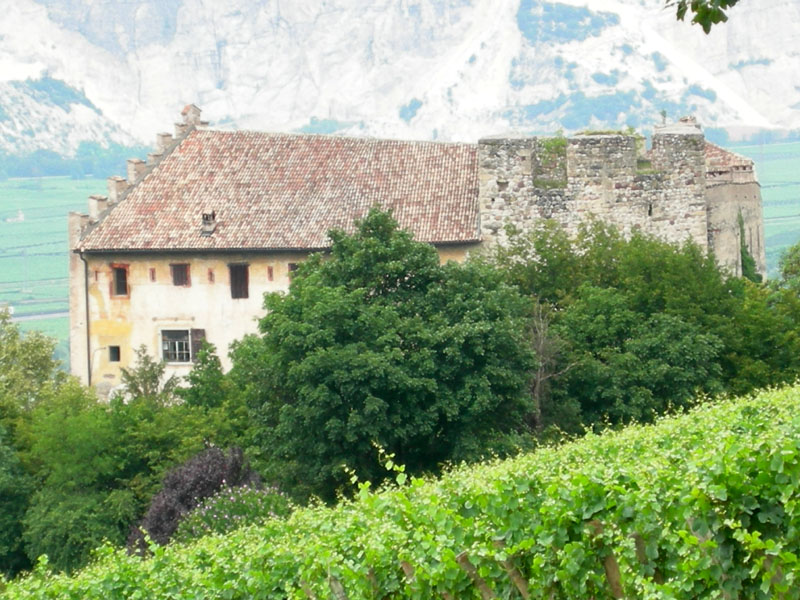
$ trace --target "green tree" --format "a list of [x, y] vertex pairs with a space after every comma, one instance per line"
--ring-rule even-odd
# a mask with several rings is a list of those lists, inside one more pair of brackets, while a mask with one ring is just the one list
[[167, 404], [175, 400], [180, 379], [173, 375], [164, 380], [166, 366], [163, 362], [153, 359], [147, 352], [146, 348], [143, 344], [136, 351], [136, 361], [135, 366], [129, 369], [121, 368], [121, 380], [127, 396], [134, 399], [146, 399], [161, 405]]
[[23, 335], [11, 320], [6, 310], [0, 310], [0, 425], [4, 426], [11, 437], [11, 445], [17, 446], [16, 428], [38, 401], [67, 379], [66, 374], [58, 369], [59, 363], [53, 357], [55, 341], [40, 333], [33, 331]]
[[553, 402], [558, 407], [577, 401], [582, 421], [589, 424], [604, 421], [623, 423], [633, 420], [648, 421], [672, 407], [676, 408], [688, 406], [699, 391], [714, 393], [721, 390], [719, 356], [722, 346], [720, 340], [712, 334], [703, 333], [699, 326], [687, 322], [677, 316], [661, 312], [647, 316], [632, 310], [625, 294], [612, 288], [603, 289], [587, 285], [580, 288], [577, 300], [569, 306], [555, 328], [559, 335], [570, 346], [565, 359], [575, 366], [564, 375]]
[[502, 440], [519, 429], [531, 403], [526, 387], [534, 359], [525, 335], [530, 304], [501, 280], [501, 275], [487, 264], [440, 264], [436, 251], [426, 244], [416, 242], [387, 214], [374, 209], [359, 223], [355, 235], [331, 230], [331, 256], [314, 255], [296, 272], [288, 295], [266, 295], [267, 316], [259, 323], [263, 336], [246, 340], [234, 349], [234, 377], [246, 391], [259, 420], [261, 450], [285, 488], [301, 498], [313, 493], [330, 500], [346, 479], [343, 463], [363, 478], [379, 481], [387, 474], [373, 445], [378, 444], [413, 472], [436, 471], [444, 461], [476, 458], [502, 446]]
[[692, 22], [700, 25], [707, 35], [713, 26], [728, 20], [727, 12], [740, 1], [738, 0], [666, 0], [667, 7], [675, 7], [677, 20], [683, 20], [687, 14], [692, 14]]
[[32, 490], [32, 480], [24, 470], [17, 454], [8, 442], [8, 435], [0, 424], [0, 575], [12, 576], [31, 565], [25, 554], [22, 539], [22, 519], [25, 513]]

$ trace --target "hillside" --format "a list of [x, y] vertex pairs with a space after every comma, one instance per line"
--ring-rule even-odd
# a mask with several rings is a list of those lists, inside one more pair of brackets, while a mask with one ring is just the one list
[[712, 597], [721, 590], [729, 598], [797, 598], [797, 501], [800, 482], [800, 388], [796, 387], [699, 407], [688, 414], [663, 420], [653, 426], [635, 426], [616, 433], [593, 435], [558, 448], [545, 448], [509, 461], [457, 468], [440, 480], [399, 479], [403, 486], [374, 493], [363, 485], [355, 499], [331, 508], [298, 509], [286, 522], [275, 521], [220, 538], [206, 538], [191, 546], [159, 548], [151, 559], [143, 560], [106, 548], [99, 552], [98, 561], [73, 578], [49, 575], [43, 561], [34, 576], [2, 589], [5, 598], [246, 598], [360, 598], [389, 596], [414, 598], [599, 597]]
[[662, 0], [504, 0], [500, 2], [464, 2], [460, 0], [408, 0], [397, 2], [355, 0], [276, 2], [236, 0], [222, 4], [191, 0], [135, 0], [128, 2], [22, 0], [7, 5], [0, 27], [0, 152], [19, 153], [41, 148], [69, 154], [83, 141], [150, 144], [156, 132], [169, 128], [177, 108], [192, 101], [200, 105], [214, 124], [249, 129], [353, 134], [410, 139], [470, 140], [507, 130], [544, 131], [652, 126], [666, 110], [670, 119], [693, 112], [704, 125], [742, 134], [758, 129], [796, 129], [800, 127], [800, 91], [793, 83], [800, 47], [796, 26], [800, 8], [793, 0], [747, 0], [734, 8], [729, 22], [704, 35], [699, 27], [678, 21]]

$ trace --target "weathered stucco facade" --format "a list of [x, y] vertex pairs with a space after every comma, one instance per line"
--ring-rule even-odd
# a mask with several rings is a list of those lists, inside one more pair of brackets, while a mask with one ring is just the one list
[[571, 232], [591, 218], [613, 223], [626, 235], [639, 231], [674, 242], [689, 240], [714, 254], [721, 265], [740, 275], [742, 234], [760, 272], [766, 271], [760, 189], [749, 160], [707, 143], [692, 119], [655, 130], [651, 149], [645, 153], [641, 137], [619, 134], [581, 135], [568, 138], [508, 137], [486, 138], [473, 145], [240, 132], [208, 132], [196, 106], [187, 106], [174, 134], [158, 134], [156, 151], [145, 161], [132, 159], [126, 177], [109, 177], [107, 196], [91, 196], [88, 215], [70, 214], [70, 352], [73, 373], [105, 394], [120, 384], [120, 368], [132, 366], [138, 346], [166, 362], [169, 374], [186, 375], [203, 338], [216, 345], [225, 368], [230, 366], [227, 354], [231, 342], [257, 330], [265, 293], [288, 290], [292, 269], [312, 252], [326, 249], [329, 228], [352, 229], [353, 222], [375, 204], [391, 209], [401, 225], [436, 248], [442, 261], [463, 259], [480, 246], [506, 243], [509, 223], [524, 234], [544, 219], [553, 219]]

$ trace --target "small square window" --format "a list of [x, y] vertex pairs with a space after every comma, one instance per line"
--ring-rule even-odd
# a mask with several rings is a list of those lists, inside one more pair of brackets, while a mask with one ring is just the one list
[[230, 275], [231, 297], [236, 299], [249, 297], [249, 281], [248, 264], [230, 264], [229, 267]]
[[127, 266], [116, 266], [112, 265], [112, 296], [129, 296], [128, 279], [128, 270]]
[[173, 285], [186, 287], [190, 286], [190, 272], [188, 264], [170, 264]]
[[120, 353], [120, 346], [109, 346], [109, 362], [119, 362], [121, 354]]

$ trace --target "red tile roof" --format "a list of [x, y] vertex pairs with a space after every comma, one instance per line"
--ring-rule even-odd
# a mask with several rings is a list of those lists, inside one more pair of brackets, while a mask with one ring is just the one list
[[[87, 251], [117, 250], [316, 249], [328, 247], [327, 231], [333, 227], [353, 231], [353, 220], [362, 217], [375, 203], [392, 210], [401, 227], [410, 229], [418, 240], [433, 243], [478, 242], [478, 204], [477, 145], [366, 139], [325, 136], [194, 130], [92, 228], [78, 246]], [[201, 236], [202, 213], [216, 212], [216, 230], [209, 236]]]
[[749, 169], [753, 168], [753, 160], [725, 149], [710, 142], [706, 141], [705, 148], [706, 165], [708, 171], [720, 171], [729, 170], [734, 167]]

